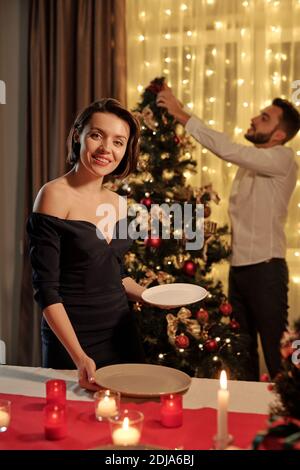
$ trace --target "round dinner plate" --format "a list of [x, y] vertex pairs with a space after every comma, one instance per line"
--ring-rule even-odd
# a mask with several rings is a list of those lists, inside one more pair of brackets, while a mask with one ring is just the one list
[[102, 387], [119, 392], [124, 396], [141, 397], [156, 397], [164, 394], [185, 392], [190, 387], [191, 379], [187, 374], [179, 370], [164, 366], [148, 364], [117, 364], [98, 369], [95, 374], [95, 382]]
[[166, 284], [153, 287], [145, 290], [142, 294], [143, 300], [151, 304], [161, 306], [175, 307], [179, 307], [197, 302], [205, 298], [208, 294], [207, 290], [200, 286], [194, 284], [184, 283], [174, 283], [172, 284]]

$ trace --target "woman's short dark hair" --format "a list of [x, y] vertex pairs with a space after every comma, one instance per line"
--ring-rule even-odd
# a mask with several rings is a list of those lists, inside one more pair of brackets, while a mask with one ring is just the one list
[[140, 126], [138, 121], [132, 113], [131, 113], [116, 100], [111, 98], [105, 98], [92, 103], [78, 114], [70, 131], [67, 142], [68, 152], [67, 160], [69, 164], [74, 165], [79, 161], [80, 155], [80, 143], [75, 140], [75, 135], [81, 133], [90, 120], [94, 113], [111, 113], [117, 116], [121, 119], [127, 122], [130, 128], [130, 134], [125, 153], [119, 165], [111, 174], [120, 177], [125, 177], [136, 169], [139, 151]]

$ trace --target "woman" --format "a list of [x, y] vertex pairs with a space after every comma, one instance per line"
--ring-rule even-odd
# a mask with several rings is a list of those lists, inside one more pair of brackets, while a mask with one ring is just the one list
[[[80, 386], [92, 390], [99, 389], [93, 380], [96, 368], [120, 362], [143, 362], [143, 354], [133, 315], [129, 309], [127, 297], [132, 300], [140, 300], [144, 288], [125, 275], [122, 265], [122, 258], [132, 242], [124, 237], [118, 238], [118, 232], [127, 220], [125, 200], [103, 186], [103, 179], [108, 175], [126, 176], [135, 169], [138, 155], [139, 126], [135, 118], [115, 100], [108, 98], [93, 103], [81, 112], [74, 122], [68, 140], [68, 162], [74, 165], [70, 172], [44, 185], [38, 193], [27, 227], [30, 240], [30, 253], [33, 270], [33, 283], [35, 290], [35, 299], [43, 310], [42, 327], [43, 367], [66, 369], [77, 367]], [[108, 209], [109, 223], [100, 224]]]

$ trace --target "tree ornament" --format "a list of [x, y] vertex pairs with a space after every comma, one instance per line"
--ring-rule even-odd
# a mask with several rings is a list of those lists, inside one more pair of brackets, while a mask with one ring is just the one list
[[162, 243], [162, 239], [158, 237], [150, 237], [145, 239], [145, 245], [148, 247], [154, 248], [158, 248], [160, 247]]
[[174, 176], [174, 171], [169, 169], [164, 169], [162, 174], [162, 178], [166, 181], [167, 181], [171, 180]]
[[209, 206], [207, 205], [205, 205], [204, 208], [204, 218], [208, 218], [211, 214], [211, 210]]
[[204, 344], [204, 349], [209, 352], [213, 352], [217, 350], [218, 346], [218, 344], [216, 340], [214, 339], [208, 339]]
[[183, 266], [182, 270], [183, 268], [184, 273], [190, 276], [194, 276], [196, 272], [197, 268], [197, 266], [193, 261], [189, 260], [188, 260], [184, 262]]
[[166, 152], [163, 152], [161, 155], [161, 159], [164, 160], [168, 159], [169, 157], [170, 159], [170, 154]]
[[268, 382], [266, 383], [270, 382], [270, 378], [269, 378], [268, 374], [264, 373], [260, 376], [260, 381], [263, 382]]
[[174, 142], [177, 146], [180, 142], [180, 140], [178, 136], [176, 134], [174, 138]]
[[234, 320], [231, 320], [230, 324], [230, 328], [235, 331], [236, 329], [237, 331], [240, 327], [240, 325], [236, 320], [232, 319]]
[[185, 349], [189, 347], [190, 342], [188, 337], [183, 333], [181, 333], [181, 334], [175, 337], [175, 344], [178, 348]]
[[148, 208], [150, 208], [153, 202], [151, 198], [149, 197], [145, 198], [144, 198], [140, 200], [140, 203], [144, 205]]
[[197, 320], [201, 323], [205, 323], [207, 322], [209, 318], [209, 314], [208, 311], [202, 308], [196, 312], [196, 316]]
[[225, 301], [226, 302], [222, 302], [219, 308], [220, 312], [225, 316], [230, 316], [232, 312], [232, 307], [230, 303]]

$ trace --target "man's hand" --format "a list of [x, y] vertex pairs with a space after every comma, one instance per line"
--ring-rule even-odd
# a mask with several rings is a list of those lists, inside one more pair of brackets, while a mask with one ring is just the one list
[[191, 116], [183, 110], [183, 106], [181, 102], [176, 98], [172, 92], [171, 88], [164, 84], [164, 90], [158, 93], [156, 102], [157, 106], [166, 108], [169, 114], [173, 115], [176, 120], [182, 124], [185, 125]]

